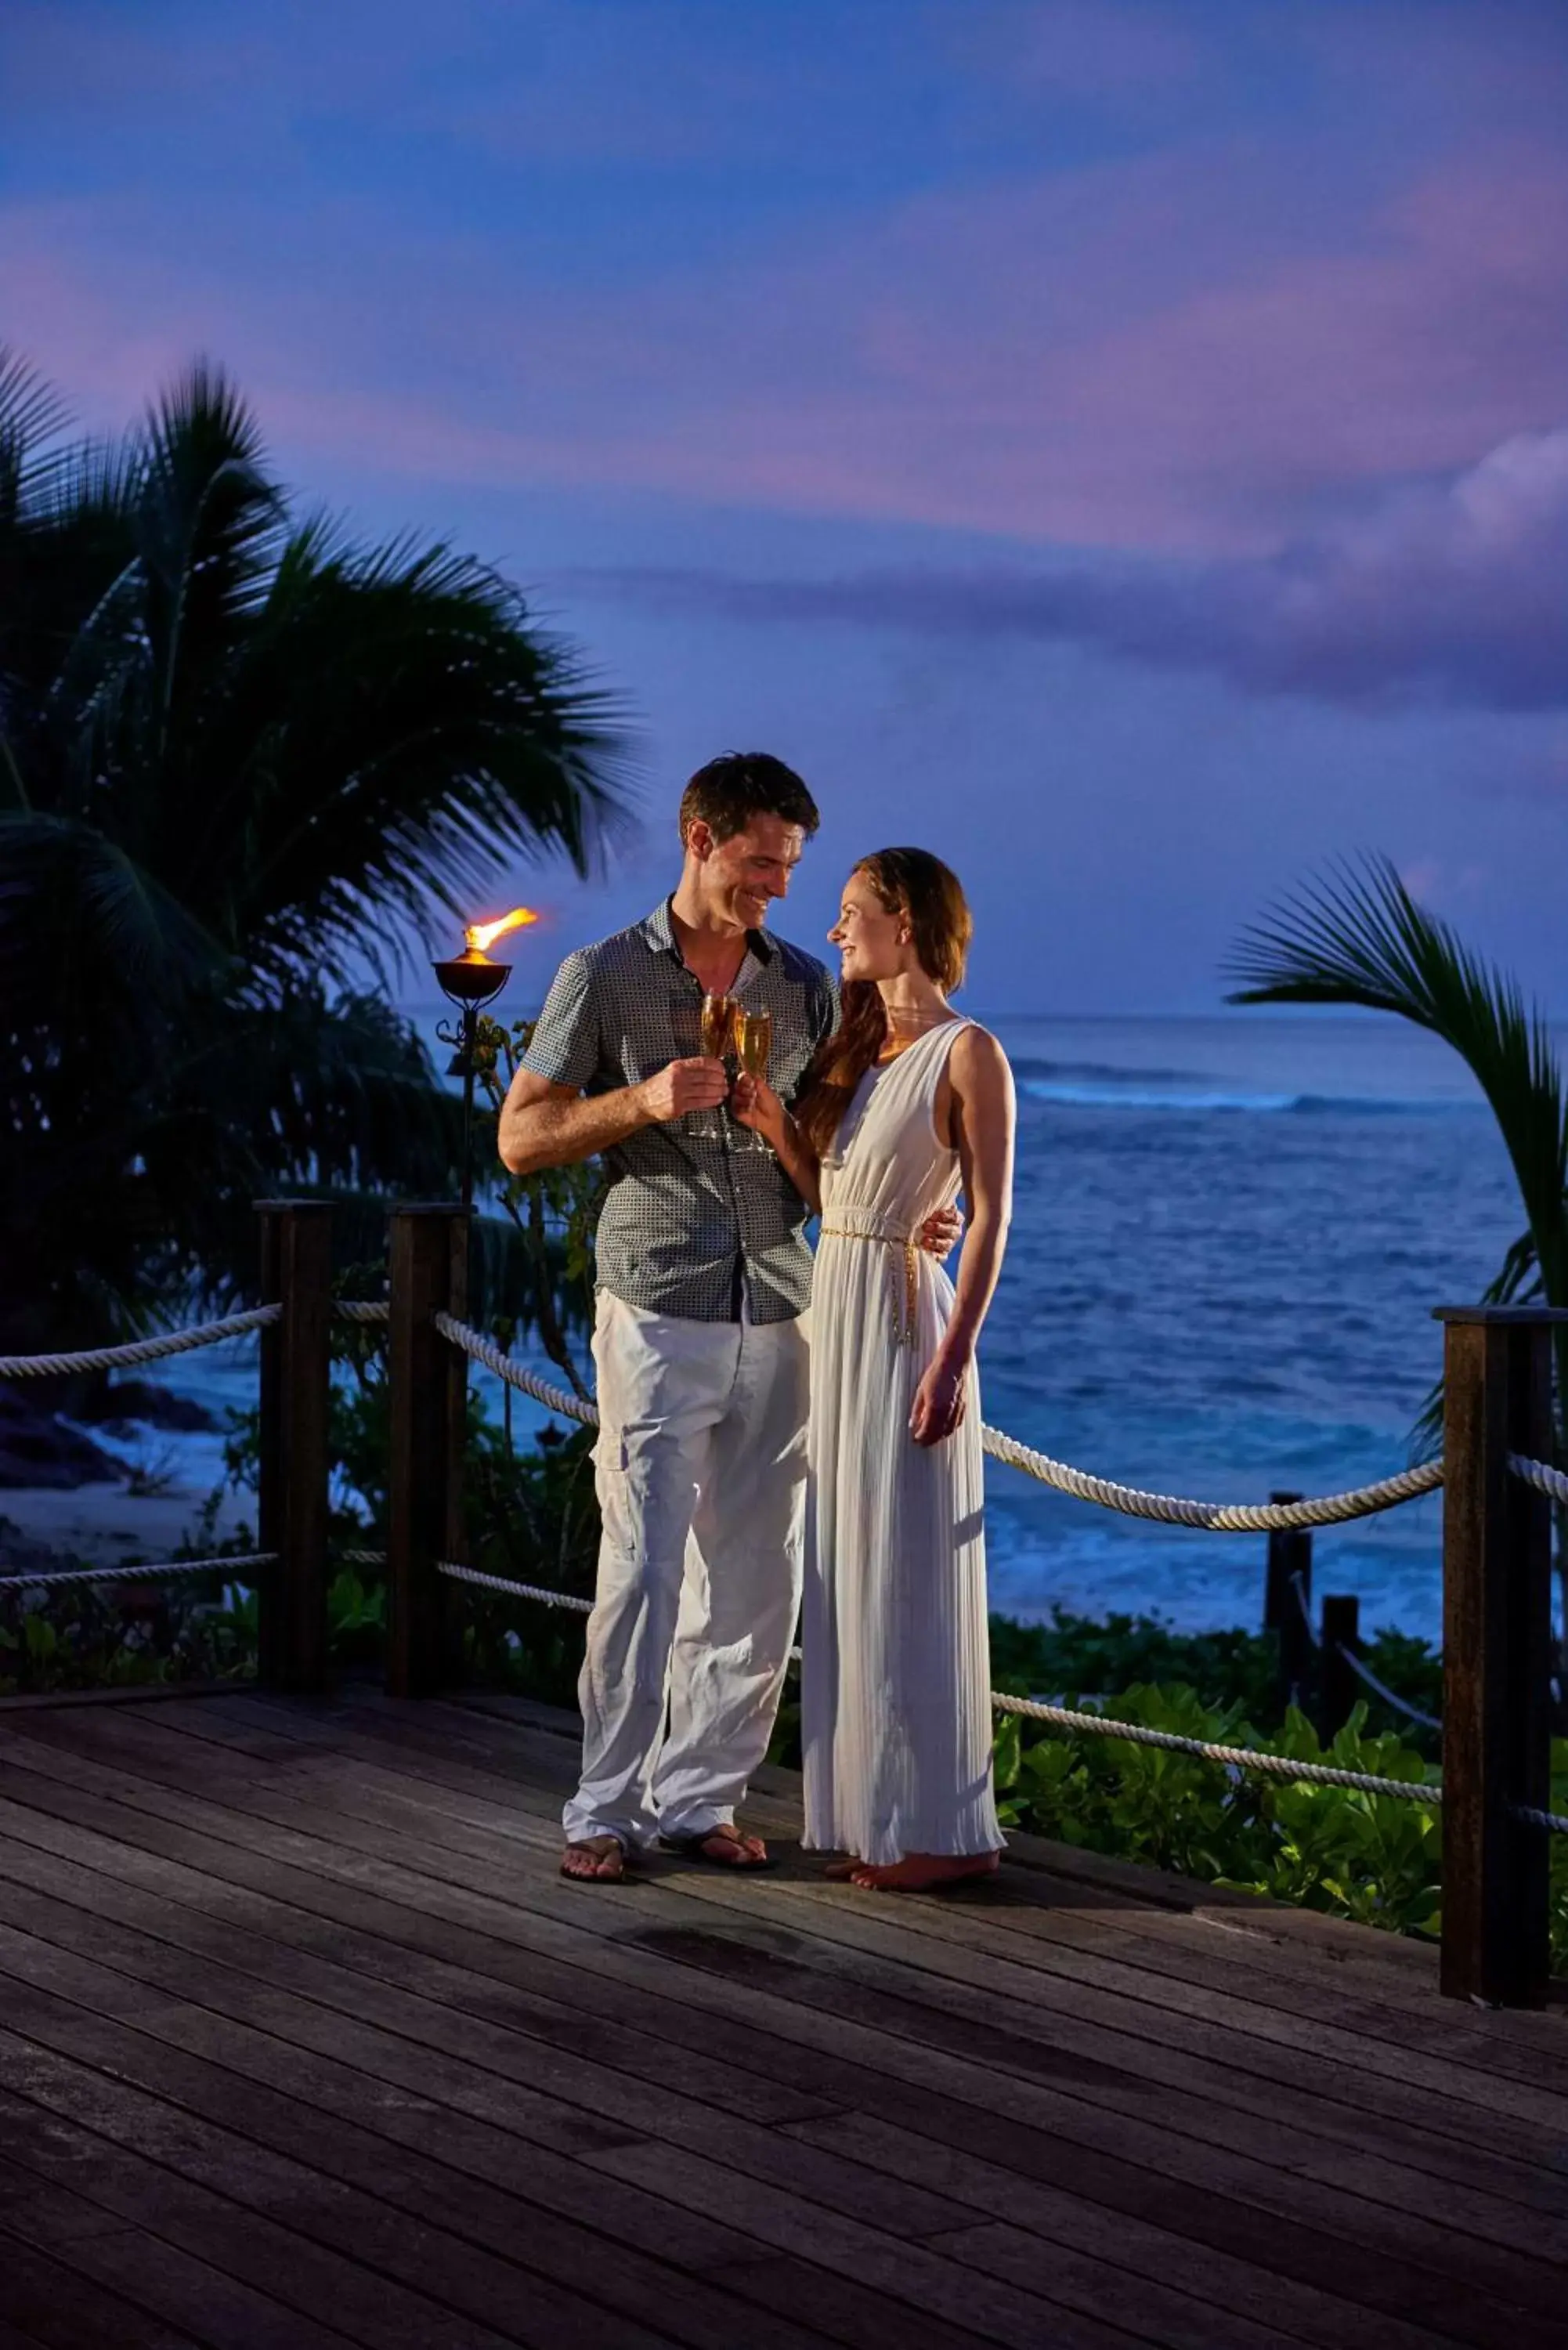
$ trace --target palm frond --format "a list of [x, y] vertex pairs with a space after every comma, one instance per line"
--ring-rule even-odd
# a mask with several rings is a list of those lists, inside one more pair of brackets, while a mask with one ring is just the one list
[[36, 450], [53, 442], [68, 422], [68, 411], [59, 393], [28, 363], [7, 346], [0, 344], [0, 518], [25, 503]]
[[[253, 1197], [283, 1191], [327, 1192], [377, 1239], [389, 1194], [448, 1194], [458, 1177], [458, 1108], [407, 1023], [350, 983], [388, 965], [409, 926], [473, 916], [504, 867], [555, 855], [584, 870], [626, 806], [631, 758], [621, 709], [494, 571], [438, 541], [361, 545], [327, 517], [296, 521], [272, 476], [256, 418], [220, 369], [194, 366], [119, 443], [61, 439], [61, 414], [26, 369], [0, 362], [0, 1121], [13, 1144], [0, 1167], [0, 1324], [37, 1335], [132, 1313], [139, 1290], [245, 1284], [254, 1255]], [[538, 1296], [540, 1251], [525, 1236], [493, 1243], [506, 1295]]]
[[89, 825], [55, 815], [0, 813], [0, 970], [15, 1002], [26, 987], [25, 966], [72, 962], [97, 985], [135, 990], [144, 998], [165, 999], [181, 990], [213, 984], [227, 968], [221, 947], [192, 912], [120, 847]]
[[1267, 920], [1247, 930], [1226, 964], [1227, 976], [1241, 982], [1231, 1002], [1353, 1004], [1394, 1014], [1442, 1038], [1467, 1063], [1492, 1110], [1519, 1183], [1543, 1293], [1552, 1305], [1568, 1304], [1568, 1098], [1548, 1024], [1539, 1010], [1526, 1006], [1515, 981], [1484, 963], [1449, 926], [1416, 904], [1390, 860], [1379, 858], [1333, 868], [1330, 879], [1309, 885], [1290, 897]]

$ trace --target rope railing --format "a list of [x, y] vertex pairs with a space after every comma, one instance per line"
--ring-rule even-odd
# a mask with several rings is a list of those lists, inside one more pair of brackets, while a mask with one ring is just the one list
[[[1189, 1754], [1231, 1768], [1260, 1773], [1285, 1783], [1327, 1784], [1404, 1800], [1440, 1804], [1444, 1797], [1440, 1783], [1407, 1781], [1195, 1738], [993, 1690], [989, 1693], [993, 1711], [1040, 1721], [1056, 1728]], [[583, 1615], [592, 1613], [592, 1599], [496, 1575], [452, 1561], [440, 1561], [435, 1569], [442, 1577]], [[1517, 1819], [1568, 1835], [1568, 1817], [1514, 1804], [1509, 1807]], [[1401, 1709], [1437, 1729], [1442, 1725], [1412, 1707]], [[1403, 1705], [1367, 1672], [1381, 1694], [1396, 1706]], [[797, 1646], [790, 1650], [790, 1661], [800, 1662], [802, 1652]], [[1337, 1643], [1354, 1664], [1355, 1654]]]
[[1334, 1645], [1337, 1653], [1349, 1666], [1357, 1678], [1385, 1704], [1420, 1726], [1438, 1732], [1442, 1729], [1441, 1721], [1414, 1705], [1393, 1691], [1354, 1648], [1345, 1642], [1336, 1641]]
[[987, 1425], [981, 1430], [984, 1449], [991, 1456], [1071, 1496], [1128, 1515], [1216, 1532], [1287, 1531], [1344, 1523], [1397, 1506], [1441, 1485], [1443, 1474], [1441, 1461], [1423, 1463], [1362, 1489], [1288, 1503], [1219, 1503], [1158, 1493], [1120, 1484], [1057, 1461]]
[[71, 1569], [52, 1568], [46, 1572], [16, 1571], [0, 1575], [0, 1588], [47, 1589], [55, 1585], [67, 1586], [126, 1579], [153, 1581], [223, 1570], [226, 1573], [276, 1565], [277, 1553], [257, 1552], [152, 1564], [109, 1565], [85, 1565]]
[[[981, 1431], [983, 1449], [992, 1457], [1075, 1497], [1127, 1514], [1216, 1531], [1252, 1532], [1293, 1529], [1339, 1523], [1385, 1511], [1435, 1489], [1442, 1482], [1442, 1462], [1426, 1462], [1364, 1489], [1287, 1504], [1221, 1504], [1153, 1493], [1103, 1479], [1056, 1461], [986, 1425]], [[572, 1395], [537, 1378], [481, 1334], [449, 1314], [436, 1313], [433, 1325], [450, 1343], [507, 1383], [558, 1413], [587, 1425], [598, 1425], [598, 1412], [590, 1399]]]
[[[67, 1375], [130, 1367], [203, 1348], [273, 1325], [281, 1315], [282, 1306], [275, 1302], [210, 1323], [109, 1347], [65, 1353], [0, 1357], [0, 1378]], [[333, 1304], [334, 1317], [363, 1325], [385, 1325], [390, 1316], [387, 1301], [338, 1301]]]
[[1568, 1835], [1568, 1816], [1535, 1807], [1518, 1804], [1511, 1804], [1508, 1807], [1511, 1816], [1526, 1824], [1537, 1825], [1555, 1834]]
[[1336, 1785], [1416, 1801], [1441, 1803], [1440, 1784], [1398, 1780], [1251, 1749], [1210, 1742], [1034, 1700], [992, 1691], [992, 1709], [1073, 1731], [1189, 1754], [1234, 1768], [1253, 1771], [1284, 1780]]
[[[1231, 1767], [1253, 1770], [1284, 1780], [1331, 1784], [1410, 1800], [1441, 1802], [1441, 1788], [1278, 1755], [1265, 1751], [1220, 1744], [994, 1690], [990, 1692], [992, 1710], [1044, 1721], [1058, 1728], [1189, 1753]], [[435, 1571], [445, 1578], [555, 1607], [588, 1615], [595, 1603], [587, 1597], [496, 1575], [452, 1561], [439, 1561]], [[791, 1661], [802, 1660], [798, 1646], [790, 1650]]]
[[524, 1584], [486, 1573], [455, 1562], [439, 1561], [435, 1571], [443, 1577], [582, 1614], [591, 1613], [594, 1602], [584, 1596]]
[[1568, 1474], [1546, 1463], [1529, 1457], [1511, 1453], [1508, 1457], [1508, 1468], [1518, 1478], [1559, 1503], [1568, 1506]]
[[64, 1375], [130, 1367], [206, 1347], [269, 1326], [281, 1316], [281, 1305], [273, 1303], [210, 1323], [112, 1347], [58, 1354], [0, 1357], [0, 1378]]
[[439, 1312], [432, 1316], [434, 1327], [453, 1347], [510, 1385], [561, 1416], [573, 1419], [585, 1425], [598, 1426], [599, 1416], [593, 1400], [573, 1395], [535, 1376], [480, 1333], [449, 1314]]

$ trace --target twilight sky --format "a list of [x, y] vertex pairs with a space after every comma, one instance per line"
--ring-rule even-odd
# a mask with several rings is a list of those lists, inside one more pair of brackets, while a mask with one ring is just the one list
[[1346, 851], [1385, 848], [1427, 900], [1568, 1011], [1568, 11], [1551, 0], [7, 0], [0, 18], [0, 334], [58, 382], [84, 425], [121, 425], [181, 363], [203, 351], [230, 367], [259, 410], [286, 479], [381, 536], [406, 526], [450, 536], [506, 568], [629, 702], [642, 737], [646, 836], [596, 888], [515, 874], [496, 888], [547, 900], [562, 943], [641, 913], [674, 873], [668, 814], [689, 769], [720, 747], [769, 747], [806, 774], [826, 819], [780, 928], [815, 944], [856, 853], [916, 840], [958, 867], [978, 914], [974, 1006], [1064, 1013], [1210, 1009], [1226, 945], [1272, 896]]

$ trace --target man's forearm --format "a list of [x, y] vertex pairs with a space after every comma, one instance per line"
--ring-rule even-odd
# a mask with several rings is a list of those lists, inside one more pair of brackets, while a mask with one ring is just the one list
[[512, 1173], [527, 1174], [547, 1168], [578, 1163], [598, 1155], [653, 1122], [637, 1086], [595, 1097], [536, 1101], [517, 1109], [504, 1109], [499, 1138], [500, 1157]]

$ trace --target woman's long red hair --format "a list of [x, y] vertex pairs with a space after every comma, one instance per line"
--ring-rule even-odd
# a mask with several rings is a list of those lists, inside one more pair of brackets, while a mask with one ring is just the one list
[[[853, 870], [869, 882], [886, 910], [906, 917], [920, 967], [947, 993], [962, 983], [973, 920], [957, 876], [937, 858], [919, 848], [895, 847], [861, 858]], [[843, 987], [840, 1025], [816, 1050], [801, 1085], [793, 1113], [801, 1133], [819, 1159], [826, 1153], [864, 1074], [878, 1058], [888, 1032], [881, 992], [874, 982], [849, 982]]]

